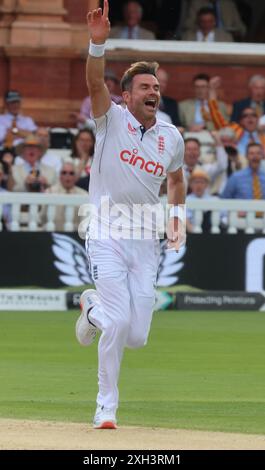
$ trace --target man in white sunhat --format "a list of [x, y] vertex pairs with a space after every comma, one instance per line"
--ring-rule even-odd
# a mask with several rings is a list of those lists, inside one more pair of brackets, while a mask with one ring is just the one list
[[76, 324], [76, 335], [79, 342], [86, 347], [94, 340], [97, 330], [101, 331], [98, 348], [98, 385], [97, 406], [94, 422], [94, 428], [116, 429], [116, 412], [118, 405], [118, 382], [124, 347], [137, 348], [146, 344], [150, 327], [155, 299], [154, 289], [159, 259], [159, 241], [152, 223], [147, 227], [140, 225], [139, 206], [150, 209], [159, 203], [159, 188], [167, 175], [168, 181], [168, 200], [172, 205], [167, 230], [169, 248], [177, 250], [184, 242], [184, 211], [183, 207], [185, 196], [182, 168], [184, 149], [183, 139], [175, 126], [156, 119], [160, 96], [159, 85], [156, 75], [158, 64], [141, 62], [132, 65], [124, 74], [121, 81], [122, 94], [126, 109], [112, 102], [104, 81], [104, 56], [105, 42], [109, 36], [108, 1], [104, 0], [104, 12], [99, 8], [88, 13], [87, 20], [91, 37], [86, 72], [87, 83], [92, 102], [92, 111], [97, 127], [95, 152], [90, 177], [89, 201], [93, 209], [89, 227], [87, 250], [96, 290], [85, 290], [81, 296], [82, 312]]

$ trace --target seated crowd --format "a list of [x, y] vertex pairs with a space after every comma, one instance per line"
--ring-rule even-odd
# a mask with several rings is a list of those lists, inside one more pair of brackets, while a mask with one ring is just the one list
[[[265, 199], [265, 77], [257, 75], [251, 77], [248, 84], [249, 94], [246, 98], [232, 104], [218, 98], [221, 82], [219, 77], [210, 77], [205, 74], [199, 74], [192, 78], [191, 87], [191, 98], [178, 102], [167, 96], [167, 88], [169, 77], [165, 69], [159, 68], [158, 74], [161, 90], [161, 100], [158, 117], [176, 126], [183, 135], [185, 143], [184, 176], [188, 196], [188, 200], [192, 198]], [[24, 115], [21, 111], [22, 97], [17, 90], [10, 90], [4, 95], [5, 111], [0, 116], [0, 191], [25, 192], [39, 192], [57, 194], [86, 194], [89, 189], [89, 175], [94, 153], [95, 137], [94, 121], [91, 117], [91, 105], [89, 97], [84, 98], [79, 112], [75, 114], [76, 127], [71, 135], [72, 147], [63, 151], [63, 156], [59, 149], [51, 148], [51, 130], [37, 125], [31, 117]], [[123, 105], [118, 89], [118, 79], [112, 71], [107, 69], [105, 79], [113, 100], [117, 103]], [[63, 230], [64, 208], [60, 207], [56, 209], [56, 230]], [[5, 228], [9, 227], [11, 216], [10, 208], [6, 204], [1, 213]], [[193, 214], [189, 210], [187, 229], [193, 231]], [[46, 215], [44, 210], [40, 213], [41, 223], [45, 225]], [[78, 219], [75, 213], [74, 227], [77, 228]], [[264, 216], [256, 213], [256, 217]]]
[[253, 25], [259, 23], [255, 6], [245, 0], [155, 0], [151, 2], [147, 0], [112, 0], [111, 24], [112, 26], [110, 38], [117, 39], [141, 40], [166, 39], [188, 41], [224, 42], [239, 41], [248, 41], [256, 36]]

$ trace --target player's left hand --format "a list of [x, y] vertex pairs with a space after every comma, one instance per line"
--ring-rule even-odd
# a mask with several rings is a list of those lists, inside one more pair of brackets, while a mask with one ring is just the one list
[[167, 230], [167, 239], [168, 237], [167, 248], [169, 249], [173, 249], [178, 252], [181, 247], [185, 245], [186, 241], [186, 233], [185, 224], [177, 217], [172, 217], [168, 219]]

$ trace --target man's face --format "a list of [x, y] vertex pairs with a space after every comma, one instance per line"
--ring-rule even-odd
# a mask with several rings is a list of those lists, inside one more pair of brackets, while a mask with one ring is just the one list
[[64, 189], [68, 190], [72, 189], [75, 185], [76, 181], [76, 176], [73, 165], [65, 164], [64, 164], [60, 172], [60, 181]]
[[184, 160], [186, 164], [189, 168], [191, 168], [195, 167], [198, 162], [198, 161], [200, 154], [200, 147], [196, 142], [190, 141], [185, 144], [185, 151]]
[[207, 80], [202, 79], [198, 79], [194, 81], [194, 90], [195, 98], [199, 100], [204, 100], [208, 99], [208, 94], [209, 86]]
[[91, 154], [91, 150], [94, 144], [94, 142], [92, 136], [87, 132], [80, 132], [80, 133], [77, 138], [76, 143], [77, 144], [79, 149], [80, 149], [84, 152], [90, 155]]
[[140, 23], [141, 19], [141, 9], [138, 3], [132, 1], [127, 4], [124, 11], [124, 16], [127, 26], [132, 27], [136, 26]]
[[190, 187], [193, 193], [198, 197], [202, 197], [204, 194], [208, 186], [208, 183], [206, 179], [202, 177], [196, 177], [192, 179], [190, 183]]
[[256, 80], [256, 81], [252, 83], [250, 87], [250, 91], [251, 99], [258, 102], [265, 100], [265, 82], [262, 80]]
[[198, 18], [198, 25], [203, 34], [206, 35], [210, 32], [214, 30], [216, 25], [215, 17], [213, 14], [209, 13], [201, 15]]
[[258, 122], [258, 117], [254, 109], [250, 108], [246, 108], [243, 112], [241, 116], [240, 123], [243, 128], [249, 132], [253, 132], [257, 130]]
[[25, 146], [22, 153], [24, 160], [28, 162], [31, 166], [34, 166], [40, 158], [42, 154], [42, 151], [40, 147], [35, 145], [25, 145]]
[[156, 113], [159, 105], [160, 97], [160, 91], [159, 83], [156, 77], [150, 74], [140, 74], [133, 77], [131, 90], [123, 92], [123, 97], [126, 104], [129, 110], [136, 118], [139, 122], [146, 121], [150, 121], [155, 118]]
[[9, 113], [13, 114], [14, 116], [18, 115], [21, 107], [21, 102], [19, 101], [16, 101], [12, 102], [6, 102], [6, 107]]
[[258, 145], [254, 145], [256, 146], [252, 146], [248, 149], [247, 156], [249, 166], [253, 171], [257, 171], [259, 169], [260, 165], [260, 163], [263, 157], [263, 153], [261, 147]]
[[222, 135], [224, 136], [220, 136], [220, 139], [224, 147], [227, 146], [236, 146], [235, 143], [235, 142], [234, 138], [229, 136], [230, 135]]

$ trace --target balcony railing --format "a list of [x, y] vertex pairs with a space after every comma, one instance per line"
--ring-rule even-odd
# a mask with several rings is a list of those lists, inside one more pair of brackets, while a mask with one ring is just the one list
[[[0, 231], [4, 230], [1, 221], [3, 210], [3, 205], [7, 203], [10, 207], [11, 219], [8, 225], [9, 231], [46, 231], [50, 232], [56, 230], [55, 218], [57, 206], [65, 206], [64, 221], [64, 230], [69, 232], [74, 231], [74, 214], [76, 208], [88, 203], [88, 197], [76, 195], [65, 195], [26, 193], [19, 193], [5, 192], [0, 194]], [[234, 234], [241, 230], [248, 234], [252, 234], [256, 232], [265, 233], [265, 200], [257, 200], [217, 199], [211, 200], [204, 199], [200, 200], [189, 200], [186, 207], [194, 211], [193, 233], [202, 233], [203, 214], [207, 211], [211, 211], [210, 222], [210, 232], [214, 234], [220, 233], [223, 226], [228, 234]], [[46, 224], [40, 225], [40, 211], [42, 207], [47, 207], [46, 214]]]

